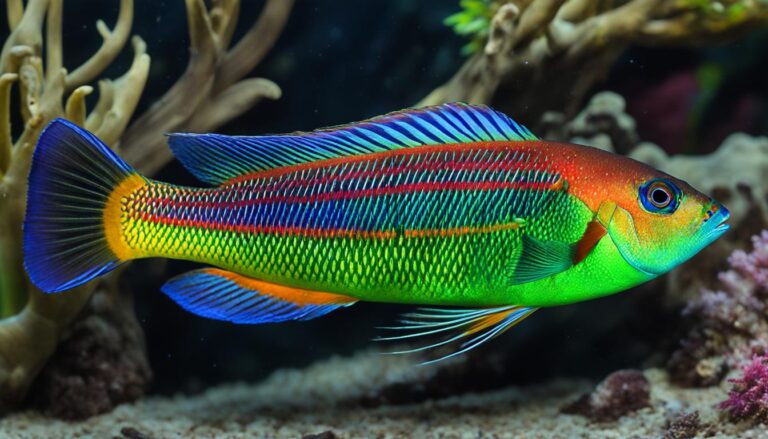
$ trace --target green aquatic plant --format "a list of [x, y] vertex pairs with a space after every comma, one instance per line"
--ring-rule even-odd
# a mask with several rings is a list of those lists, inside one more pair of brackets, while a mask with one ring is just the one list
[[445, 24], [453, 28], [454, 32], [459, 35], [469, 38], [470, 42], [463, 46], [462, 53], [466, 55], [470, 55], [481, 50], [484, 43], [487, 39], [491, 26], [491, 21], [497, 8], [496, 3], [491, 0], [460, 0], [461, 11], [451, 15], [444, 20]]
[[[93, 108], [87, 108], [85, 97], [94, 92], [93, 82], [116, 58], [130, 38], [134, 12], [133, 0], [121, 0], [116, 23], [112, 30], [100, 19], [95, 27], [103, 39], [101, 47], [80, 66], [68, 69], [62, 48], [63, 0], [6, 0], [9, 33], [0, 53], [0, 319], [0, 412], [19, 403], [37, 374], [54, 352], [62, 334], [78, 316], [94, 292], [115, 295], [115, 282], [85, 285], [66, 297], [45, 294], [33, 287], [26, 276], [22, 261], [22, 225], [25, 209], [28, 171], [39, 132], [54, 118], [63, 117], [95, 133], [111, 147], [120, 150], [137, 168], [149, 173], [156, 171], [171, 158], [164, 145], [164, 132], [188, 130], [205, 131], [214, 129], [247, 110], [264, 98], [277, 99], [281, 92], [277, 85], [264, 78], [244, 78], [262, 60], [281, 32], [293, 5], [291, 0], [269, 0], [252, 26], [236, 43], [232, 42], [240, 6], [239, 0], [213, 0], [208, 8], [203, 0], [186, 0], [190, 40], [190, 59], [186, 70], [176, 83], [143, 114], [130, 124], [148, 75], [150, 62], [144, 41], [136, 35], [132, 40], [134, 58], [127, 72], [117, 79], [101, 79], [98, 83], [98, 100]], [[11, 120], [21, 120], [21, 127], [12, 127]], [[11, 102], [15, 94], [20, 100], [18, 107]], [[12, 108], [19, 108], [19, 115], [12, 117]]]

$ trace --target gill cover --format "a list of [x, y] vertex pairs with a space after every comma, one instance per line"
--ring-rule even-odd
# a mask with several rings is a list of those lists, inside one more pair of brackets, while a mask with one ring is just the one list
[[[691, 250], [675, 248], [678, 243], [668, 240], [651, 242], [640, 238], [632, 213], [614, 203], [605, 203], [610, 205], [610, 217], [607, 227], [608, 233], [623, 258], [636, 269], [652, 277], [656, 277], [669, 271], [689, 258], [708, 243], [701, 243], [699, 248]], [[661, 230], [656, 236], [664, 235]]]

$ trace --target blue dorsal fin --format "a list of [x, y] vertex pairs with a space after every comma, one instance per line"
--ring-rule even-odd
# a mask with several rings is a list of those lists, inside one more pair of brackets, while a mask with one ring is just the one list
[[170, 134], [169, 144], [174, 154], [188, 170], [201, 180], [213, 184], [221, 184], [232, 178], [254, 172], [326, 159], [350, 156], [418, 146], [488, 141], [521, 141], [538, 139], [529, 130], [504, 114], [485, 106], [477, 106], [458, 103], [450, 103], [438, 106], [399, 111], [364, 121], [304, 133], [300, 132], [282, 135], [252, 136], [229, 136], [214, 134]]

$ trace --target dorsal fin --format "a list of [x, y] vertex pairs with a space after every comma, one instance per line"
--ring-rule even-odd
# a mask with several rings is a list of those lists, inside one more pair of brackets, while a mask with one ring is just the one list
[[221, 184], [234, 177], [274, 168], [325, 159], [372, 153], [396, 149], [430, 145], [486, 141], [517, 141], [537, 139], [528, 129], [518, 124], [507, 116], [488, 107], [453, 103], [438, 106], [400, 111], [364, 121], [304, 133], [300, 132], [282, 135], [252, 136], [229, 136], [214, 134], [170, 134], [169, 144], [174, 154], [188, 170], [201, 180], [213, 184]]

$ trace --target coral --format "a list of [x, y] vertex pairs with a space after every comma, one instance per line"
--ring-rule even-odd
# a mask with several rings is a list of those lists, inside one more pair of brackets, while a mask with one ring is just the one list
[[627, 154], [635, 148], [639, 142], [634, 119], [625, 112], [626, 103], [623, 97], [615, 93], [609, 92], [602, 92], [593, 96], [583, 110], [569, 121], [563, 113], [551, 111], [544, 113], [541, 120], [539, 133], [543, 139], [558, 141], [565, 141], [573, 143], [589, 145], [621, 154]]
[[761, 423], [768, 423], [768, 356], [754, 356], [751, 361], [744, 365], [741, 377], [727, 380], [734, 385], [729, 392], [728, 399], [720, 403], [720, 408], [728, 412], [731, 419], [735, 421], [750, 420]]
[[650, 405], [650, 383], [642, 372], [634, 370], [620, 370], [609, 375], [590, 393], [584, 395], [574, 402], [562, 408], [563, 413], [581, 415], [598, 422], [614, 421], [625, 415]]
[[722, 40], [768, 22], [768, 6], [765, 2], [736, 0], [713, 2], [723, 7], [701, 7], [702, 2], [657, 0], [603, 1], [579, 0], [535, 0], [531, 1], [494, 1], [498, 5], [491, 23], [484, 49], [470, 57], [453, 77], [422, 100], [421, 106], [451, 101], [491, 103], [510, 114], [528, 118], [527, 122], [536, 120], [547, 110], [563, 108], [568, 115], [578, 109], [583, 97], [607, 72], [621, 53], [631, 44], [650, 46], [699, 44]]
[[[117, 80], [103, 79], [98, 82], [99, 100], [88, 113], [85, 98], [95, 90], [89, 83], [99, 76], [119, 54], [129, 39], [134, 14], [132, 0], [121, 0], [117, 21], [112, 30], [99, 20], [95, 27], [103, 39], [101, 47], [80, 66], [68, 71], [65, 67], [62, 46], [62, 0], [8, 0], [6, 4], [10, 33], [0, 53], [0, 293], [0, 391], [0, 412], [22, 401], [31, 383], [56, 349], [61, 338], [97, 289], [100, 294], [116, 295], [115, 288], [104, 282], [83, 286], [63, 297], [46, 295], [33, 287], [27, 279], [22, 264], [21, 230], [26, 199], [26, 178], [37, 137], [45, 125], [55, 117], [65, 117], [95, 133], [112, 147], [120, 147], [131, 163], [145, 173], [156, 170], [170, 159], [170, 153], [162, 145], [163, 132], [178, 130], [209, 130], [217, 127], [246, 110], [263, 98], [278, 98], [281, 91], [273, 82], [259, 78], [241, 79], [258, 64], [280, 34], [293, 3], [289, 0], [269, 0], [260, 17], [236, 44], [230, 48], [240, 4], [237, 0], [215, 0], [209, 9], [202, 0], [186, 0], [191, 41], [190, 60], [186, 71], [164, 96], [128, 126], [147, 79], [150, 63], [143, 40], [135, 35], [132, 40], [134, 59], [128, 71]], [[21, 109], [18, 117], [11, 118], [11, 90], [17, 83]], [[20, 134], [13, 139], [12, 119], [21, 121]], [[132, 320], [132, 310], [123, 308], [119, 311]], [[134, 363], [136, 373], [141, 374], [141, 365]], [[87, 320], [88, 311], [79, 317]], [[108, 342], [97, 338], [92, 343]]]
[[682, 314], [692, 322], [692, 327], [687, 335], [681, 342], [681, 346], [671, 357], [668, 368], [674, 381], [684, 385], [715, 385], [728, 370], [740, 364], [754, 353], [760, 353], [768, 350], [768, 317], [765, 311], [765, 301], [768, 295], [768, 229], [753, 238], [753, 250], [749, 253], [737, 249], [728, 259], [731, 269], [718, 274], [722, 286], [721, 290], [703, 290], [700, 295], [690, 300]]

